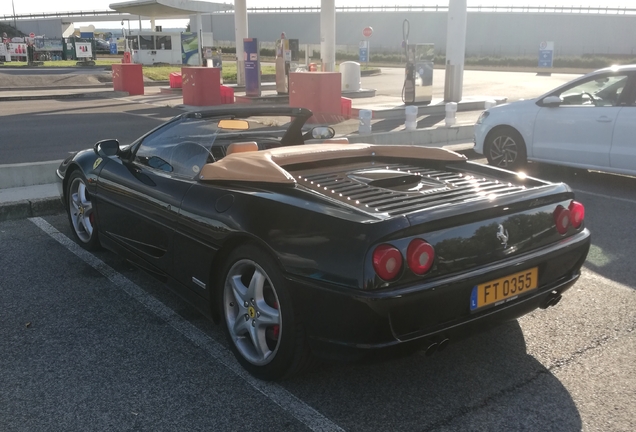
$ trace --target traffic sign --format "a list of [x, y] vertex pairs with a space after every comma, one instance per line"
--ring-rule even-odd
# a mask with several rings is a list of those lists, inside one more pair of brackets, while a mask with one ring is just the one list
[[372, 35], [373, 31], [373, 28], [369, 26], [370, 27], [365, 27], [363, 30], [363, 36], [368, 38]]
[[30, 38], [35, 38], [35, 33], [31, 32], [29, 35]]

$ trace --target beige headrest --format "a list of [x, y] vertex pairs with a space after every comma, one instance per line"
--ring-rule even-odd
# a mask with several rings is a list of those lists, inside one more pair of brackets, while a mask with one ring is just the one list
[[344, 137], [339, 137], [341, 138], [335, 138], [327, 139], [323, 141], [323, 144], [348, 144], [349, 142], [348, 138]]
[[237, 143], [232, 143], [227, 147], [226, 156], [234, 153], [240, 153], [247, 152], [258, 151], [258, 144], [255, 142], [235, 142]]

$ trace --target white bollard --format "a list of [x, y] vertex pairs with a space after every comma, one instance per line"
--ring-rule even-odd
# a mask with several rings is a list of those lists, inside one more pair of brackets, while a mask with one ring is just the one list
[[445, 105], [445, 125], [447, 126], [451, 126], [455, 124], [456, 123], [456, 119], [457, 103], [453, 102], [450, 102]]
[[416, 129], [417, 125], [418, 107], [416, 106], [405, 106], [405, 118], [406, 116], [405, 125], [405, 129], [411, 131]]
[[494, 100], [486, 100], [485, 103], [485, 108], [486, 110], [491, 108], [497, 105], [497, 102]]
[[359, 128], [358, 133], [361, 135], [366, 135], [371, 134], [372, 128], [371, 124], [372, 112], [371, 110], [363, 109], [359, 111]]

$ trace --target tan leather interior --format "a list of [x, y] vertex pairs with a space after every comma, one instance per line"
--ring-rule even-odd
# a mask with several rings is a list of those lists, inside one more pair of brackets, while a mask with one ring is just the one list
[[232, 143], [227, 147], [226, 156], [234, 153], [240, 153], [258, 151], [258, 144], [255, 142], [235, 142], [237, 143]]
[[221, 180], [267, 182], [292, 184], [296, 182], [292, 175], [283, 168], [295, 164], [355, 157], [374, 156], [386, 158], [387, 157], [445, 161], [453, 162], [466, 160], [466, 156], [441, 148], [401, 145], [343, 144], [310, 144], [275, 148], [268, 150], [248, 152], [243, 154], [230, 154], [221, 160], [214, 163], [204, 165], [200, 174], [200, 180]]
[[335, 138], [327, 139], [323, 141], [323, 144], [348, 144], [349, 142], [348, 138], [344, 137], [340, 137], [342, 138]]

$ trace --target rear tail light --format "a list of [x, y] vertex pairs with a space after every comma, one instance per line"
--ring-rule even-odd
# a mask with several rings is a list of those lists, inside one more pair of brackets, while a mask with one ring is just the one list
[[434, 248], [428, 243], [421, 239], [414, 239], [409, 245], [407, 249], [407, 262], [410, 269], [417, 275], [422, 275], [429, 271], [433, 264], [435, 256]]
[[373, 266], [375, 271], [379, 277], [386, 281], [389, 281], [395, 278], [399, 273], [402, 267], [402, 256], [398, 249], [388, 244], [383, 244], [376, 248], [373, 253]]
[[557, 230], [562, 235], [566, 233], [569, 226], [571, 226], [576, 229], [580, 228], [583, 222], [585, 215], [585, 211], [584, 206], [580, 203], [572, 200], [567, 209], [560, 205], [554, 210], [554, 217]]
[[567, 231], [570, 224], [570, 211], [559, 204], [554, 212], [554, 217], [556, 225], [557, 231], [561, 234], [565, 234]]
[[580, 227], [584, 219], [585, 215], [585, 211], [584, 207], [580, 202], [572, 201], [569, 206], [570, 216], [570, 222], [572, 226], [576, 229]]

